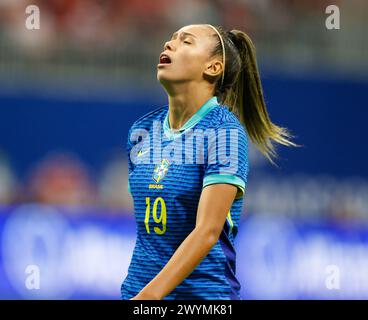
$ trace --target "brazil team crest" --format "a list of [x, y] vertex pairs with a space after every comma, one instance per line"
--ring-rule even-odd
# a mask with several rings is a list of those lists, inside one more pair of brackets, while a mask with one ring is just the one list
[[152, 177], [155, 182], [158, 183], [164, 178], [168, 171], [170, 164], [168, 160], [164, 159], [160, 163], [156, 165]]

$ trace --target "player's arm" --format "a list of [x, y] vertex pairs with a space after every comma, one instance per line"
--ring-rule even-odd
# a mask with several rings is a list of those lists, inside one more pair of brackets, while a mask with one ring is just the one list
[[161, 300], [173, 290], [188, 276], [189, 276], [196, 267], [207, 255], [213, 246], [217, 243], [228, 214], [237, 192], [237, 186], [230, 184], [212, 184], [203, 188], [200, 198], [197, 213], [196, 225], [192, 232], [185, 239], [165, 266], [132, 300]]

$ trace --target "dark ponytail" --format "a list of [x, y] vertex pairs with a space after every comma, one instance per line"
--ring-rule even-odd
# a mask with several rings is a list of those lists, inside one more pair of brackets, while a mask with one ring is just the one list
[[[262, 88], [260, 76], [257, 64], [255, 47], [248, 35], [241, 31], [237, 30], [233, 30], [229, 32], [224, 32], [221, 27], [216, 27], [222, 36], [224, 42], [226, 59], [225, 64], [225, 72], [223, 84], [218, 81], [215, 90], [215, 94], [219, 99], [221, 104], [226, 105], [239, 119], [244, 126], [252, 141], [261, 152], [274, 164], [273, 158], [278, 157], [272, 141], [286, 146], [299, 146], [290, 140], [292, 136], [287, 129], [276, 125], [271, 121], [267, 111]], [[222, 55], [222, 48], [220, 40], [213, 53]]]

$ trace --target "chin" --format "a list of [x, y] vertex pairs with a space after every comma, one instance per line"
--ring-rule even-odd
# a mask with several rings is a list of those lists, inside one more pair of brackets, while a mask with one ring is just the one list
[[164, 72], [163, 73], [160, 69], [157, 73], [157, 80], [162, 83], [162, 84], [171, 82], [173, 80], [163, 74]]

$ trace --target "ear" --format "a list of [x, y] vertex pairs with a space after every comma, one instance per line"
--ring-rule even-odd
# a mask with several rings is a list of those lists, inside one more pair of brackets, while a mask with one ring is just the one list
[[222, 73], [223, 68], [223, 64], [219, 60], [215, 59], [207, 63], [205, 69], [204, 73], [205, 75], [210, 77], [214, 77], [214, 78], [218, 76]]

